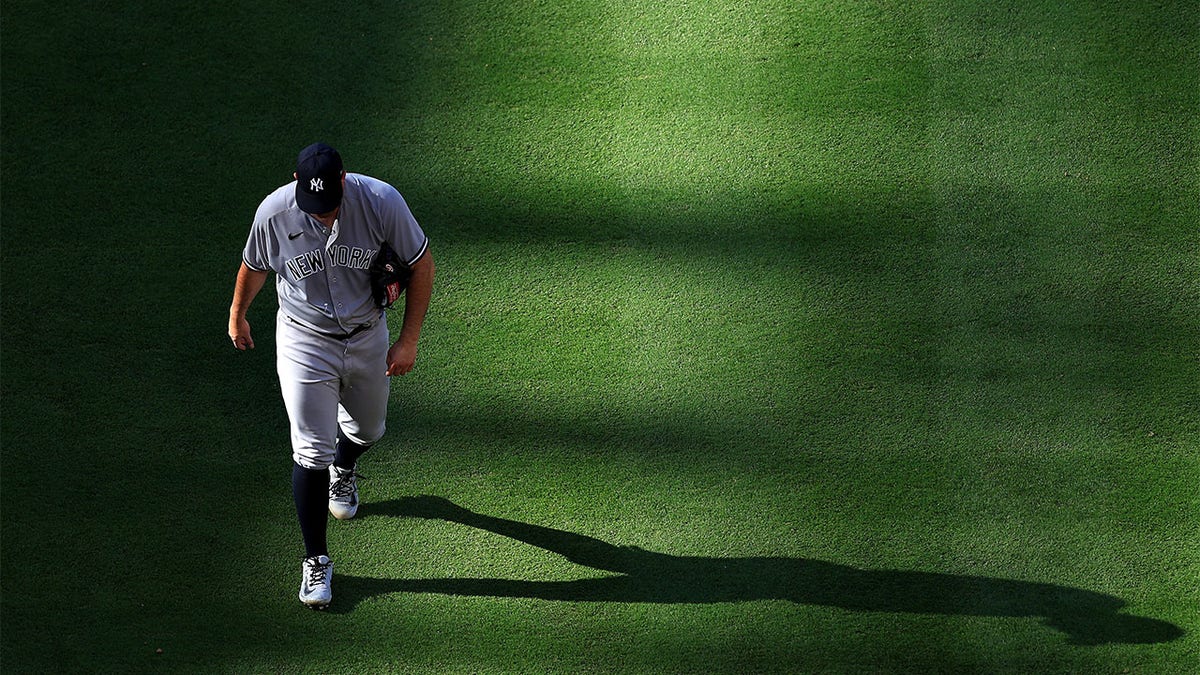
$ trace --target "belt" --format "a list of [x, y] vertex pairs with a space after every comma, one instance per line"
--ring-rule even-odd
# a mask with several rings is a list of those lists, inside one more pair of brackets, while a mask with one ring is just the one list
[[336, 334], [320, 332], [318, 331], [320, 335], [342, 341], [347, 340], [364, 331], [374, 327], [375, 323], [370, 323], [358, 326], [348, 333], [340, 334]]
[[290, 322], [303, 329], [321, 336], [341, 341], [347, 340], [359, 334], [376, 326], [378, 321], [368, 323], [360, 325], [347, 333], [330, 333], [314, 329], [300, 323], [286, 314], [284, 315]]

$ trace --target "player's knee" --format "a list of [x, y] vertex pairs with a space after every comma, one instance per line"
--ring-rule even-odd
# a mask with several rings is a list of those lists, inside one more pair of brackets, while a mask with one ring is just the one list
[[358, 445], [368, 447], [372, 445], [382, 438], [386, 429], [386, 423], [384, 419], [377, 422], [364, 422], [360, 420], [342, 420], [340, 427], [340, 433], [349, 440]]
[[374, 428], [366, 429], [360, 428], [352, 432], [343, 429], [343, 433], [347, 439], [358, 445], [365, 447], [370, 447], [383, 437], [385, 430], [385, 425], [381, 424]]

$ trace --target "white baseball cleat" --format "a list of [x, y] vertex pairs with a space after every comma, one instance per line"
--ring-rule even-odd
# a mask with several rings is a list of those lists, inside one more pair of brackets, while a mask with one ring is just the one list
[[305, 558], [302, 564], [302, 582], [299, 593], [299, 598], [302, 603], [313, 609], [325, 609], [331, 602], [332, 597], [331, 584], [333, 568], [333, 564], [329, 557], [324, 555]]
[[357, 480], [359, 476], [353, 469], [346, 470], [330, 465], [329, 510], [339, 520], [351, 519], [355, 516], [359, 505], [359, 499], [357, 487]]

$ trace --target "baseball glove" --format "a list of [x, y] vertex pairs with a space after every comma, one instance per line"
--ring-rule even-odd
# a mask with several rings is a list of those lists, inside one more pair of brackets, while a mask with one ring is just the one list
[[388, 243], [384, 241], [369, 270], [372, 292], [375, 303], [381, 308], [388, 309], [401, 296], [408, 284], [412, 274], [411, 268], [402, 261]]

